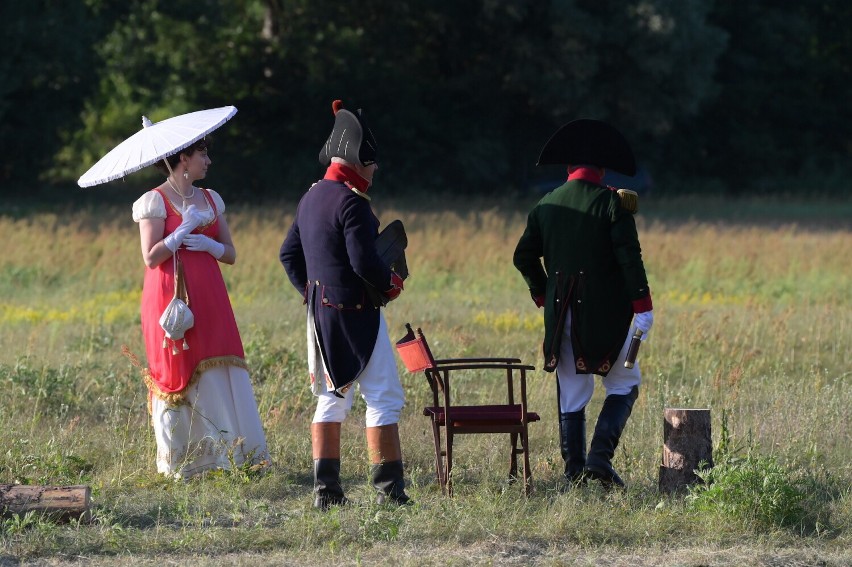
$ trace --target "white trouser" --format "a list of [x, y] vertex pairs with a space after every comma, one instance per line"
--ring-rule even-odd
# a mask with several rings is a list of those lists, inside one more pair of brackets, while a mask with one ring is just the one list
[[[569, 312], [566, 322], [560, 348], [560, 356], [556, 371], [559, 388], [560, 413], [576, 412], [584, 408], [593, 396], [595, 374], [578, 374], [575, 367], [573, 350], [570, 333], [571, 317]], [[641, 374], [638, 362], [630, 369], [623, 367], [632, 336], [629, 331], [620, 352], [612, 368], [602, 380], [607, 396], [615, 394], [621, 395], [629, 393], [634, 386], [638, 386], [641, 382]]]
[[[405, 399], [384, 317], [380, 312], [380, 324], [374, 349], [368, 363], [356, 381], [359, 392], [366, 403], [366, 427], [376, 427], [398, 423], [401, 410], [404, 405]], [[313, 422], [343, 422], [351, 410], [355, 388], [350, 388], [341, 399], [329, 391], [318, 395], [318, 400]]]

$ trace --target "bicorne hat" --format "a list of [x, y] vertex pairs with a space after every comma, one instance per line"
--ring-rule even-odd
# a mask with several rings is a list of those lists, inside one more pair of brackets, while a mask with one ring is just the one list
[[537, 165], [575, 165], [588, 164], [612, 170], [632, 177], [636, 172], [635, 158], [628, 142], [616, 128], [602, 121], [591, 119], [577, 119], [564, 125], [552, 135], [541, 151]]
[[366, 166], [375, 163], [377, 159], [377, 143], [367, 124], [362, 110], [358, 109], [355, 113], [343, 108], [343, 102], [336, 99], [332, 104], [335, 120], [333, 129], [319, 154], [319, 162], [325, 166], [329, 165], [333, 157], [341, 158], [350, 163]]

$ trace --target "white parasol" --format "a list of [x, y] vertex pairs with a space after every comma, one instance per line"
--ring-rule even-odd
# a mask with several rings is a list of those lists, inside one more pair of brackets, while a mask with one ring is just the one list
[[143, 128], [110, 151], [78, 179], [79, 187], [88, 187], [108, 182], [128, 175], [188, 147], [219, 127], [236, 114], [237, 110], [233, 105], [219, 108], [198, 111], [185, 114], [154, 123], [142, 116]]

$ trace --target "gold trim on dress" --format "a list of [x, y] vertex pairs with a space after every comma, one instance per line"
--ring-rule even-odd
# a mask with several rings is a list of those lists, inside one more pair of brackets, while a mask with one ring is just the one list
[[[148, 388], [150, 394], [164, 401], [170, 405], [180, 405], [186, 403], [185, 397], [188, 389], [197, 382], [201, 375], [206, 371], [215, 367], [226, 366], [233, 366], [241, 368], [248, 372], [249, 368], [244, 359], [233, 355], [228, 356], [214, 357], [202, 360], [196, 367], [190, 379], [185, 387], [179, 391], [175, 392], [164, 392], [156, 383], [151, 376], [149, 367], [142, 370], [143, 380]], [[148, 407], [149, 414], [152, 412], [150, 395]]]

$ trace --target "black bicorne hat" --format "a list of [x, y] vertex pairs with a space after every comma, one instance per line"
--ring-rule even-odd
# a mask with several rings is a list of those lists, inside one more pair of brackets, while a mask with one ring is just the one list
[[537, 165], [576, 165], [587, 164], [613, 170], [628, 176], [634, 176], [636, 172], [635, 158], [628, 142], [616, 128], [602, 121], [590, 119], [577, 119], [564, 125], [552, 135], [541, 151]]
[[319, 154], [319, 162], [325, 166], [329, 165], [333, 157], [341, 158], [350, 163], [357, 164], [364, 166], [376, 163], [377, 159], [377, 143], [367, 124], [362, 110], [358, 109], [355, 113], [342, 108], [342, 101], [336, 99], [332, 104], [335, 119], [334, 128]]

